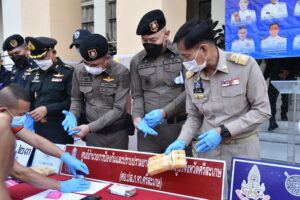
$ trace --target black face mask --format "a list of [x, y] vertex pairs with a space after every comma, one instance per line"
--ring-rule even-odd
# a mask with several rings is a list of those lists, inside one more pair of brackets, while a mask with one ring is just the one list
[[11, 58], [17, 67], [22, 67], [28, 64], [28, 58], [24, 55], [15, 55]]
[[157, 58], [162, 52], [163, 48], [163, 44], [157, 45], [158, 44], [144, 43], [143, 45], [147, 53], [147, 56], [154, 58]]

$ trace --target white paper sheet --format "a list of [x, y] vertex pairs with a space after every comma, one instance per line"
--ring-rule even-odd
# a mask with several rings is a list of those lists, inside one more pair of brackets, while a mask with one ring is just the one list
[[91, 185], [89, 189], [81, 192], [77, 192], [77, 193], [84, 194], [95, 194], [97, 192], [101, 190], [111, 184], [105, 183], [95, 182], [91, 182]]
[[[59, 200], [79, 200], [85, 197], [85, 195], [76, 194], [72, 193], [63, 193], [61, 197], [60, 196]], [[45, 198], [45, 197], [49, 192], [54, 191], [56, 190], [48, 190], [44, 191], [33, 196], [29, 197], [23, 200], [50, 200]]]

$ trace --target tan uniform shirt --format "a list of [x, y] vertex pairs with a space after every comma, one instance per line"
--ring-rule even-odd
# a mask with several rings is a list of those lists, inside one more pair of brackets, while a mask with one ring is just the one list
[[[259, 67], [255, 60], [251, 57], [244, 55], [229, 53], [218, 49], [219, 55], [217, 70], [213, 76], [207, 77], [203, 71], [197, 73], [188, 79], [188, 75], [185, 85], [187, 94], [186, 101], [186, 107], [188, 115], [188, 119], [184, 125], [178, 139], [182, 140], [187, 144], [191, 143], [192, 138], [204, 132], [217, 127], [223, 124], [229, 129], [233, 139], [246, 137], [258, 131], [259, 125], [270, 117], [270, 107], [265, 80]], [[194, 91], [194, 84], [202, 80], [204, 92], [203, 96], [196, 98]]]
[[163, 109], [166, 113], [168, 117], [174, 116], [185, 113], [185, 94], [183, 80], [181, 84], [176, 84], [174, 80], [175, 78], [180, 76], [180, 71], [183, 77], [185, 74], [184, 68], [182, 64], [182, 60], [175, 46], [169, 41], [167, 41], [166, 49], [164, 53], [157, 58], [153, 59], [147, 57], [145, 49], [134, 56], [130, 64], [131, 84], [131, 93], [133, 100], [133, 119], [139, 117], [143, 118], [145, 114], [154, 109]]
[[72, 87], [71, 105], [70, 110], [78, 119], [83, 108], [83, 104], [86, 103], [86, 115], [87, 119], [90, 123], [88, 125], [91, 131], [94, 132], [121, 120], [121, 119], [125, 119], [125, 108], [129, 93], [130, 81], [129, 71], [125, 66], [110, 59], [109, 65], [104, 72], [96, 76], [89, 74], [82, 65], [76, 68], [73, 76]]

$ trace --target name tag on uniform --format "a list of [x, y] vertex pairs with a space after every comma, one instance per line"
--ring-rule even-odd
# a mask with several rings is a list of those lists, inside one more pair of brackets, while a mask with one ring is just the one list
[[193, 90], [194, 94], [200, 94], [204, 93], [203, 82], [201, 81], [197, 81], [195, 82], [194, 83], [194, 89]]
[[62, 82], [63, 79], [61, 78], [52, 78], [51, 81], [54, 82]]
[[233, 78], [235, 79], [231, 79], [222, 81], [222, 87], [226, 87], [230, 86], [239, 85], [240, 83], [240, 78]]

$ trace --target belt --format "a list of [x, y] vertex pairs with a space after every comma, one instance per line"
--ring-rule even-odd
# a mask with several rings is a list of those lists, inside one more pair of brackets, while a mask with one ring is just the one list
[[176, 124], [180, 122], [185, 121], [187, 118], [187, 114], [183, 114], [185, 115], [180, 115], [175, 117], [171, 117], [167, 119], [166, 120], [166, 124]]
[[258, 137], [258, 133], [257, 132], [253, 134], [242, 138], [232, 139], [230, 138], [226, 140], [222, 140], [221, 143], [222, 144], [236, 144], [245, 142], [245, 141], [253, 138]]
[[98, 131], [95, 132], [97, 133], [106, 134], [110, 133], [114, 133], [125, 129], [126, 128], [125, 123], [118, 123], [120, 124], [111, 125], [103, 128]]

